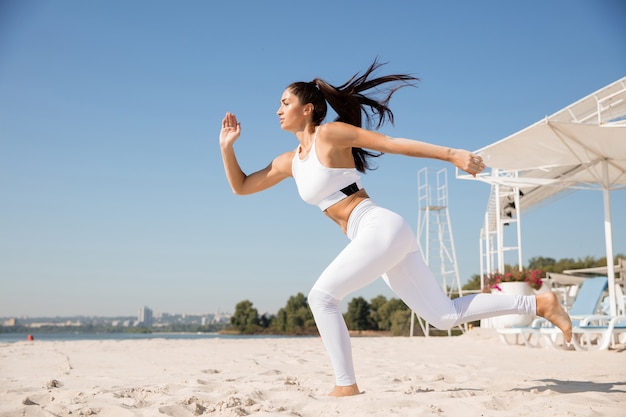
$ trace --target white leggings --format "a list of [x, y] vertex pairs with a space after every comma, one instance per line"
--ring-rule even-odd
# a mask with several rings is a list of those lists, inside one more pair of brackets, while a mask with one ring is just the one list
[[382, 276], [389, 287], [419, 316], [439, 329], [449, 329], [459, 324], [504, 314], [536, 314], [536, 300], [534, 296], [475, 294], [453, 299], [448, 298], [423, 260], [414, 234], [410, 226], [397, 214], [376, 205], [373, 201], [368, 199], [360, 203], [353, 211], [348, 221], [347, 234], [351, 241], [323, 272], [309, 293], [308, 300], [323, 342], [331, 360], [338, 387], [355, 384], [356, 380], [353, 366], [349, 334], [339, 307], [341, 300], [353, 292], [369, 284]]

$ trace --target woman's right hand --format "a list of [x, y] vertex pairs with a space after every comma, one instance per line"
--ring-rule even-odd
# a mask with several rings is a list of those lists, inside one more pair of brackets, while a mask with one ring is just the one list
[[220, 133], [220, 146], [230, 146], [239, 138], [241, 131], [240, 123], [237, 120], [236, 115], [227, 112], [222, 122], [222, 125]]
[[245, 195], [255, 193], [270, 188], [291, 175], [291, 166], [294, 154], [294, 151], [286, 152], [278, 156], [268, 165], [264, 168], [249, 174], [244, 173], [237, 160], [233, 144], [239, 138], [241, 131], [240, 124], [234, 114], [227, 112], [222, 122], [220, 134], [220, 140], [221, 154], [227, 179], [234, 193], [238, 195]]

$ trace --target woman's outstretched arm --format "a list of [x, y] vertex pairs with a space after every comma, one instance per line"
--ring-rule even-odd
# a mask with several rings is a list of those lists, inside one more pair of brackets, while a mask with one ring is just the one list
[[456, 149], [410, 139], [400, 138], [393, 138], [377, 132], [367, 130], [343, 123], [337, 122], [326, 125], [326, 137], [334, 141], [335, 145], [350, 147], [358, 147], [391, 154], [399, 154], [408, 156], [443, 160], [451, 163], [460, 169], [474, 175], [485, 169], [485, 165], [479, 156], [463, 149]]
[[241, 127], [234, 114], [228, 112], [223, 120], [220, 135], [220, 147], [225, 171], [227, 179], [234, 193], [240, 195], [245, 195], [250, 194], [264, 190], [278, 183], [291, 175], [291, 159], [293, 156], [293, 152], [288, 152], [278, 156], [266, 167], [247, 176], [238, 163], [234, 150], [234, 144], [241, 134]]

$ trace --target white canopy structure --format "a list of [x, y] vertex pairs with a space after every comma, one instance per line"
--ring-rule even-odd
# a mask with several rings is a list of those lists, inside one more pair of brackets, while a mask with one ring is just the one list
[[[610, 294], [610, 313], [616, 315], [614, 256], [611, 217], [610, 191], [626, 187], [626, 76], [532, 125], [510, 136], [477, 151], [490, 169], [476, 177], [457, 173], [458, 178], [479, 180], [491, 184], [491, 193], [481, 237], [481, 273], [504, 269], [504, 251], [517, 249], [521, 268], [521, 253], [519, 212], [536, 205], [567, 190], [584, 189], [594, 189], [603, 191], [604, 207], [605, 241]], [[506, 248], [504, 244], [503, 225], [517, 223], [518, 246]]]

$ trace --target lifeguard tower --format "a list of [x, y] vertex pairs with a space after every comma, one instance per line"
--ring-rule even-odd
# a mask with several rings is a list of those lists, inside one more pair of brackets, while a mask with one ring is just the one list
[[[437, 170], [430, 168], [424, 168], [418, 171], [418, 216], [417, 237], [424, 260], [438, 279], [444, 292], [450, 297], [457, 294], [461, 296], [462, 292], [448, 205], [448, 189], [447, 172], [445, 168]], [[414, 334], [415, 316], [425, 336], [430, 336], [430, 325], [413, 312], [411, 316], [410, 335]], [[465, 326], [459, 326], [464, 332]], [[451, 330], [447, 333], [451, 335]]]

